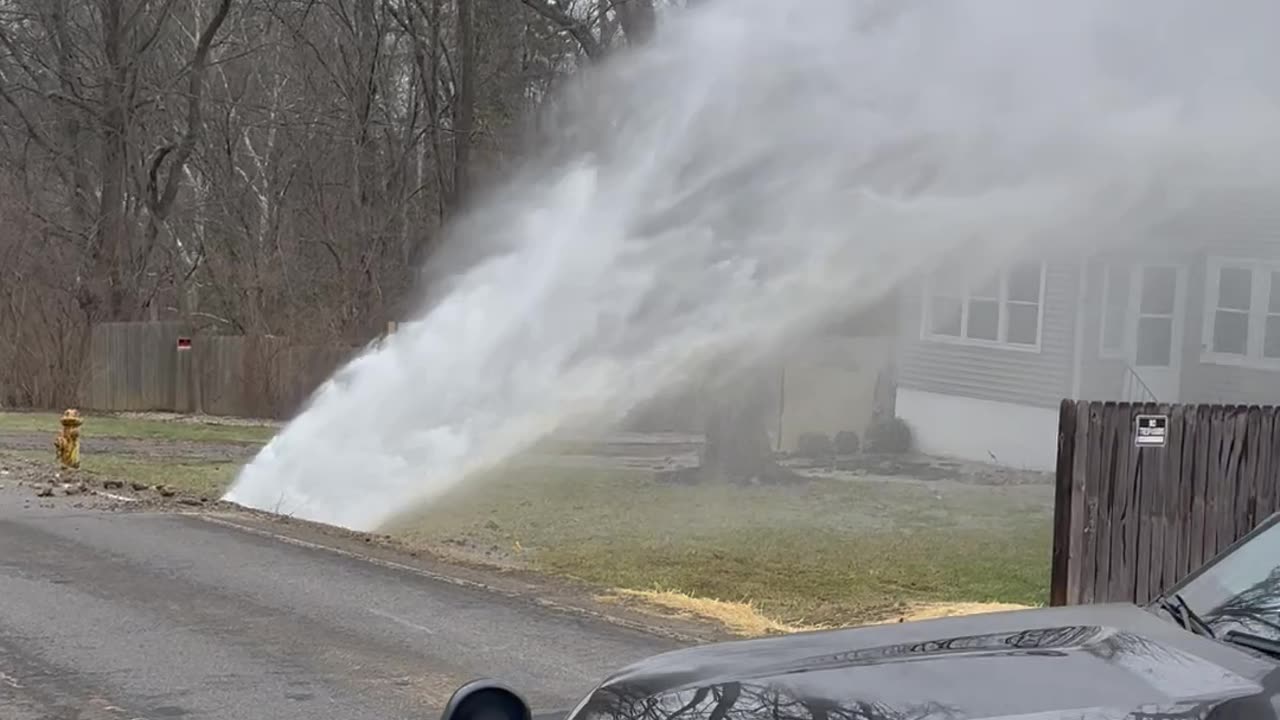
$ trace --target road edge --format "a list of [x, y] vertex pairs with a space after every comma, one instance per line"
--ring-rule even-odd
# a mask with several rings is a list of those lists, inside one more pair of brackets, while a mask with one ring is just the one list
[[685, 645], [740, 639], [715, 623], [698, 619], [675, 618], [597, 602], [573, 601], [570, 596], [593, 596], [588, 588], [573, 585], [570, 581], [537, 578], [531, 573], [513, 573], [496, 569], [466, 566], [418, 550], [406, 558], [403, 550], [371, 542], [366, 535], [360, 551], [346, 546], [358, 544], [355, 540], [327, 535], [326, 530], [341, 531], [327, 526], [315, 528], [298, 527], [295, 520], [281, 528], [281, 518], [271, 519], [248, 517], [232, 512], [196, 512], [179, 513], [215, 525], [295, 546], [334, 554], [450, 585], [494, 594], [543, 609], [678, 642]]

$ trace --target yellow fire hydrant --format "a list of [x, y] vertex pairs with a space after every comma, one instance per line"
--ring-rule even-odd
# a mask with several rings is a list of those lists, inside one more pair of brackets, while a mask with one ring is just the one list
[[61, 417], [60, 422], [62, 428], [60, 433], [55, 437], [54, 443], [58, 460], [63, 467], [79, 469], [80, 465], [80, 431], [83, 421], [77, 409], [67, 409]]

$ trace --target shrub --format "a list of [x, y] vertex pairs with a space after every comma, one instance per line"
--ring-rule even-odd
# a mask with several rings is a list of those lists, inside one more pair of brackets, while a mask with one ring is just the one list
[[859, 453], [861, 449], [861, 442], [858, 435], [852, 431], [846, 430], [838, 432], [835, 436], [834, 443], [836, 453], [842, 455], [853, 455]]
[[910, 452], [913, 447], [913, 434], [909, 425], [898, 416], [875, 422], [869, 429], [867, 435], [867, 443], [869, 451], [876, 453], [895, 454], [902, 454]]
[[830, 438], [822, 433], [805, 433], [798, 436], [796, 455], [808, 459], [829, 459], [834, 453], [834, 446]]

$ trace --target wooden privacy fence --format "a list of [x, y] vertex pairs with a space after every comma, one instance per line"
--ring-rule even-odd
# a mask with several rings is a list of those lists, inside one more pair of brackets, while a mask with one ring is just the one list
[[174, 323], [105, 323], [92, 328], [85, 373], [80, 392], [80, 403], [84, 408], [108, 411], [174, 410], [176, 402], [176, 382], [178, 358], [174, 348], [177, 338], [187, 334], [186, 326]]
[[191, 372], [198, 381], [194, 387], [199, 397], [179, 397], [178, 407], [198, 408], [202, 412], [213, 415], [282, 418], [290, 417], [302, 406], [314, 390], [356, 351], [354, 347], [294, 345], [286, 338], [275, 336], [228, 336], [197, 337], [190, 355]]
[[[300, 408], [317, 386], [358, 350], [352, 346], [297, 345], [279, 336], [212, 335], [191, 337], [188, 327], [180, 323], [145, 323], [104, 323], [93, 327], [87, 367], [80, 394], [83, 408], [102, 411], [145, 411], [200, 412], [215, 415], [268, 418], [288, 418]], [[179, 349], [179, 339], [190, 339], [189, 349]]]
[[[1102, 602], [1149, 602], [1280, 508], [1280, 408], [1252, 406], [1170, 405], [1065, 401], [1061, 404], [1055, 506], [1051, 605]], [[1150, 432], [1164, 422], [1164, 444], [1159, 443], [1159, 431], [1145, 436], [1144, 445], [1137, 441], [1139, 415]]]

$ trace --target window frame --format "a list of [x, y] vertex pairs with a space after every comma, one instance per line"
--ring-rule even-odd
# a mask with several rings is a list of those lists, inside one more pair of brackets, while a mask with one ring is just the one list
[[[971, 338], [966, 336], [970, 300], [972, 288], [967, 285], [961, 298], [960, 336], [937, 334], [932, 331], [932, 310], [935, 293], [935, 273], [930, 273], [926, 276], [922, 294], [920, 338], [926, 341], [947, 344], [987, 348], [1037, 354], [1042, 352], [1044, 325], [1047, 272], [1047, 260], [1014, 263], [999, 270], [999, 292], [997, 318], [997, 340]], [[1039, 294], [1037, 300], [1036, 339], [1034, 344], [1008, 342], [1008, 307], [1011, 302], [1018, 304], [1030, 304], [1025, 301], [1011, 301], [1009, 297], [1009, 276], [1012, 269], [1020, 265], [1036, 265], [1039, 269]]]
[[[1280, 357], [1268, 358], [1264, 356], [1266, 323], [1267, 317], [1274, 314], [1269, 311], [1272, 273], [1280, 273], [1280, 260], [1227, 256], [1210, 256], [1206, 258], [1200, 362], [1206, 364], [1270, 370], [1280, 370]], [[1218, 307], [1221, 271], [1225, 268], [1247, 270], [1251, 273], [1250, 304], [1247, 316], [1247, 335], [1244, 355], [1214, 351], [1213, 344], [1214, 332]]]
[[[1187, 267], [1181, 263], [1134, 260], [1127, 261], [1109, 260], [1101, 263], [1102, 300], [1097, 313], [1098, 325], [1097, 355], [1100, 359], [1121, 361], [1135, 367], [1149, 367], [1138, 365], [1139, 326], [1143, 317], [1170, 317], [1172, 322], [1171, 368], [1182, 365], [1182, 350], [1189, 314], [1185, 307], [1188, 277]], [[1165, 269], [1175, 272], [1175, 297], [1172, 315], [1143, 313], [1141, 305], [1146, 280], [1145, 271], [1151, 269]], [[1111, 270], [1123, 270], [1127, 278], [1127, 290], [1122, 309], [1120, 347], [1108, 349], [1105, 344], [1107, 329], [1107, 314], [1114, 291]]]
[[[1105, 359], [1127, 360], [1132, 354], [1130, 347], [1131, 343], [1130, 333], [1134, 286], [1133, 287], [1136, 265], [1132, 263], [1104, 262], [1102, 266], [1102, 280], [1103, 288], [1101, 308], [1099, 318], [1098, 357]], [[1111, 271], [1114, 269], [1124, 270], [1128, 277], [1128, 287], [1125, 296], [1120, 320], [1121, 338], [1119, 347], [1112, 349], [1106, 348], [1106, 335], [1109, 328], [1107, 315], [1114, 291], [1111, 281]]]

